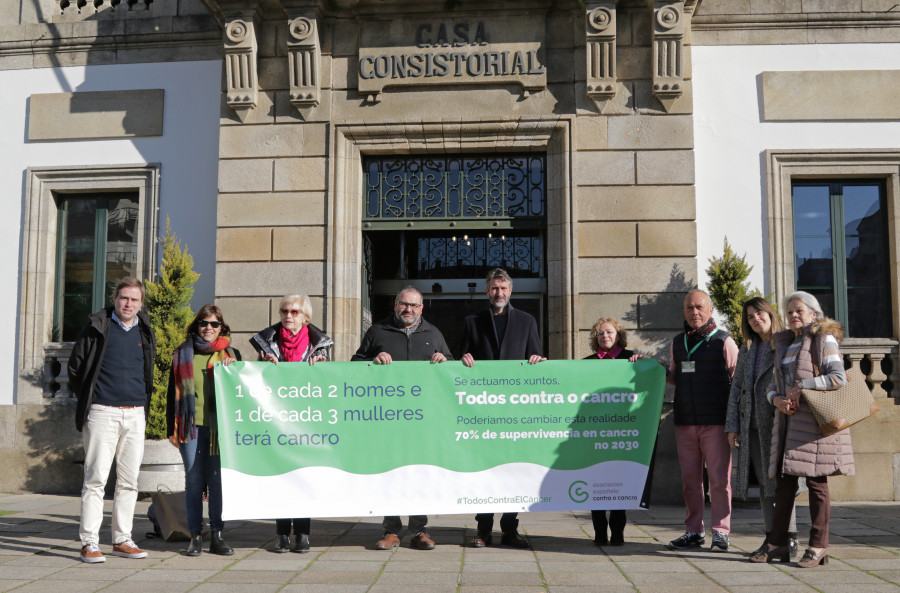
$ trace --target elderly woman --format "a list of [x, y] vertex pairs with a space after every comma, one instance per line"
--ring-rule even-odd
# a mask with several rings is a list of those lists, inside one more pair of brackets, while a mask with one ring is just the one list
[[843, 330], [839, 323], [825, 317], [816, 297], [798, 290], [786, 298], [786, 318], [789, 330], [775, 334], [775, 360], [778, 366], [766, 396], [776, 409], [769, 472], [770, 477], [777, 477], [774, 513], [771, 536], [765, 553], [753, 555], [750, 560], [754, 562], [767, 562], [779, 557], [783, 563], [789, 560], [788, 526], [800, 477], [805, 477], [808, 488], [811, 523], [809, 546], [797, 566], [807, 568], [827, 563], [830, 505], [827, 477], [831, 475], [853, 475], [855, 470], [849, 429], [845, 429], [830, 436], [824, 436], [807, 404], [801, 397], [801, 389], [831, 391], [845, 385], [847, 380], [838, 343], [843, 337]]
[[[619, 321], [613, 318], [601, 318], [593, 325], [589, 338], [589, 346], [593, 352], [583, 360], [608, 360], [623, 359], [631, 362], [644, 357], [626, 349], [627, 343], [627, 332], [622, 326]], [[592, 510], [591, 514], [595, 533], [594, 541], [595, 545], [602, 546], [610, 543], [614, 546], [620, 546], [624, 544], [624, 531], [626, 523], [626, 510], [610, 510], [607, 522], [607, 510]], [[608, 538], [607, 525], [611, 532]]]
[[[765, 553], [771, 533], [775, 501], [775, 478], [767, 478], [775, 409], [766, 397], [767, 389], [772, 380], [774, 361], [772, 338], [774, 334], [784, 329], [780, 316], [771, 304], [763, 297], [754, 297], [743, 304], [741, 319], [741, 330], [744, 342], [738, 357], [732, 381], [726, 417], [725, 428], [730, 446], [737, 450], [737, 472], [733, 479], [733, 496], [744, 497], [747, 493], [750, 465], [760, 483], [760, 499], [766, 538], [759, 548], [749, 554], [752, 556]], [[796, 556], [797, 548], [795, 515], [791, 512], [789, 530], [791, 556]]]
[[174, 352], [168, 388], [167, 417], [169, 441], [180, 450], [185, 470], [185, 497], [188, 527], [192, 535], [185, 556], [200, 556], [202, 551], [203, 492], [208, 489], [208, 504], [210, 528], [210, 553], [221, 555], [233, 555], [234, 551], [223, 541], [222, 490], [213, 377], [213, 366], [217, 361], [227, 365], [240, 358], [240, 353], [230, 346], [229, 329], [218, 306], [208, 303], [201, 308], [187, 328], [187, 339]]
[[[327, 335], [310, 322], [313, 313], [310, 299], [307, 295], [294, 294], [283, 297], [279, 306], [280, 322], [263, 330], [251, 339], [251, 344], [259, 351], [259, 359], [277, 364], [281, 362], [308, 362], [311, 366], [317, 362], [328, 360], [329, 351], [334, 342]], [[280, 553], [291, 551], [298, 553], [308, 553], [310, 549], [309, 537], [311, 522], [309, 518], [276, 519], [277, 539], [272, 551]], [[293, 548], [290, 539], [292, 526], [295, 537]]]

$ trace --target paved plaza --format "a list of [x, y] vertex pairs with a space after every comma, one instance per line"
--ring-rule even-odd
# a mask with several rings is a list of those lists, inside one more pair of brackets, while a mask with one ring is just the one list
[[[404, 534], [401, 547], [391, 551], [376, 551], [372, 546], [381, 534], [379, 517], [313, 520], [311, 554], [277, 554], [267, 551], [275, 536], [274, 521], [237, 521], [226, 523], [226, 541], [236, 549], [234, 557], [219, 557], [205, 553], [197, 559], [180, 555], [185, 543], [169, 543], [144, 537], [151, 526], [145, 515], [149, 501], [139, 501], [134, 534], [137, 544], [150, 552], [146, 560], [132, 560], [110, 556], [109, 517], [111, 502], [107, 500], [101, 547], [108, 560], [104, 564], [88, 565], [79, 562], [78, 531], [79, 498], [71, 496], [0, 495], [0, 533], [0, 590], [21, 593], [87, 593], [97, 591], [116, 593], [376, 593], [411, 591], [431, 593], [595, 593], [636, 591], [641, 593], [780, 592], [867, 593], [900, 591], [900, 503], [841, 503], [832, 508], [830, 565], [806, 570], [780, 564], [758, 565], [746, 562], [744, 552], [756, 548], [763, 537], [758, 506], [748, 503], [735, 504], [730, 553], [711, 553], [707, 549], [673, 553], [662, 545], [683, 532], [681, 507], [656, 505], [649, 511], [630, 511], [625, 547], [594, 547], [589, 512], [523, 513], [520, 528], [532, 545], [527, 551], [498, 547], [473, 549], [463, 545], [475, 533], [473, 516], [447, 515], [430, 517], [430, 532], [439, 545], [434, 551], [418, 551], [408, 548], [409, 536]], [[797, 512], [802, 536], [809, 527], [808, 510], [802, 503]]]

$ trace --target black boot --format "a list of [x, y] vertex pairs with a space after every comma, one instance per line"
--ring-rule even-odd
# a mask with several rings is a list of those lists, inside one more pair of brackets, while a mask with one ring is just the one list
[[190, 542], [188, 547], [184, 553], [187, 556], [196, 557], [201, 555], [202, 551], [202, 537], [201, 533], [197, 532], [192, 532]]
[[226, 544], [222, 537], [222, 532], [219, 530], [212, 530], [210, 533], [210, 545], [209, 552], [218, 555], [229, 556], [234, 554], [234, 550]]
[[296, 537], [295, 545], [291, 551], [297, 553], [307, 553], [310, 551], [309, 534], [297, 534]]
[[286, 553], [290, 551], [290, 536], [286, 535], [278, 534], [277, 537], [276, 542], [272, 549], [273, 552], [282, 553]]
[[797, 532], [788, 532], [789, 540], [790, 557], [793, 558], [797, 557], [798, 553], [798, 549]]
[[749, 556], [753, 556], [767, 553], [770, 534], [771, 536], [770, 532], [766, 532], [765, 538], [761, 545], [755, 550], [749, 553]]

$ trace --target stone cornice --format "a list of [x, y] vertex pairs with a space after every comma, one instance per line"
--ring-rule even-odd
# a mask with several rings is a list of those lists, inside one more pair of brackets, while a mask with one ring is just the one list
[[700, 14], [694, 14], [691, 25], [694, 45], [807, 43], [900, 42], [900, 12], [806, 13], [742, 15], [726, 14], [704, 15], [701, 7]]

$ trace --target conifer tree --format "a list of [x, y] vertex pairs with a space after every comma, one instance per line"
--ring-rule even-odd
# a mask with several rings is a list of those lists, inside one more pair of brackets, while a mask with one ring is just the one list
[[722, 257], [713, 257], [708, 260], [710, 265], [706, 270], [709, 280], [707, 287], [709, 294], [715, 308], [726, 320], [726, 327], [740, 347], [743, 340], [741, 333], [741, 316], [743, 303], [750, 298], [763, 295], [756, 287], [751, 290], [749, 282], [746, 281], [753, 269], [746, 261], [746, 254], [739, 256], [733, 251], [726, 237], [724, 243], [724, 252]]
[[194, 291], [193, 286], [200, 276], [193, 268], [193, 258], [188, 252], [187, 246], [181, 247], [181, 243], [171, 231], [170, 222], [167, 217], [165, 233], [159, 240], [163, 248], [162, 263], [159, 270], [157, 282], [145, 281], [145, 308], [151, 320], [151, 325], [155, 333], [157, 344], [155, 364], [153, 392], [146, 432], [147, 438], [166, 439], [166, 402], [169, 373], [175, 348], [184, 341], [186, 329], [194, 315], [189, 305]]

